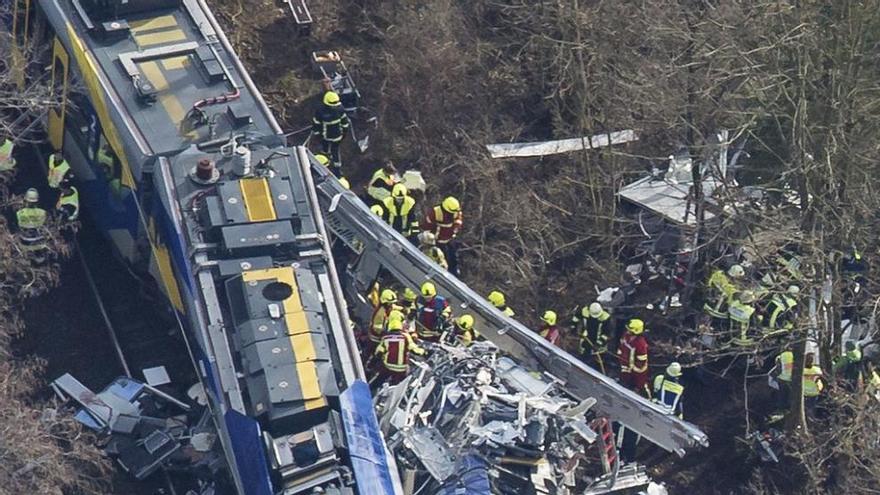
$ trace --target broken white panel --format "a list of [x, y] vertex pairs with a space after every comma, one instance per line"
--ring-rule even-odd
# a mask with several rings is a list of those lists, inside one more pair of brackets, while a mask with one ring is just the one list
[[[623, 198], [647, 209], [658, 215], [678, 224], [694, 225], [696, 221], [695, 216], [695, 203], [688, 200], [691, 184], [674, 183], [657, 177], [648, 176], [621, 188], [618, 194]], [[721, 184], [713, 178], [706, 178], [703, 182], [703, 192], [707, 203], [714, 203], [711, 198], [712, 193]], [[705, 210], [705, 216], [707, 220], [716, 216], [711, 211]]]
[[492, 158], [523, 157], [529, 157], [550, 155], [596, 148], [636, 141], [638, 138], [634, 130], [623, 130], [578, 138], [526, 143], [506, 143], [486, 145]]

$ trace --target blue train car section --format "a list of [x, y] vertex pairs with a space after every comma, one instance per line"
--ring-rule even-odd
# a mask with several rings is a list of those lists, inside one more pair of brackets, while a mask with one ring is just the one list
[[57, 392], [82, 404], [79, 420], [133, 450], [124, 458], [120, 450], [110, 452], [136, 478], [146, 477], [160, 468], [198, 477], [198, 493], [232, 493], [244, 495], [293, 495], [301, 493], [362, 494], [398, 493], [400, 484], [377, 423], [323, 225], [309, 171], [313, 157], [303, 148], [286, 148], [280, 129], [203, 0], [32, 0], [18, 3], [51, 51], [50, 69], [54, 88], [66, 104], [50, 112], [46, 124], [49, 143], [68, 159], [80, 189], [84, 209], [122, 257], [135, 268], [151, 274], [166, 296], [187, 345], [166, 352], [188, 352], [199, 379], [188, 402], [146, 383], [122, 379], [96, 395], [68, 374], [54, 383]]

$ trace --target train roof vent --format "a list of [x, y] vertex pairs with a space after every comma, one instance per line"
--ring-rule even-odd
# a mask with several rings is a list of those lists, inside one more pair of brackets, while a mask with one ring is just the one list
[[157, 11], [163, 9], [179, 8], [182, 0], [80, 0], [82, 7], [89, 16], [96, 20], [103, 21], [109, 19], [113, 19], [138, 14]]

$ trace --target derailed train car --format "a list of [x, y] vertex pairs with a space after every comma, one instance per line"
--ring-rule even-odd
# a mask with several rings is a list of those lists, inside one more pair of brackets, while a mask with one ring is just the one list
[[228, 476], [214, 487], [221, 493], [260, 495], [310, 493], [371, 494], [397, 493], [400, 485], [392, 462], [387, 458], [334, 269], [309, 171], [311, 156], [304, 148], [286, 148], [280, 128], [205, 3], [200, 0], [15, 0], [12, 26], [25, 27], [35, 41], [51, 45], [51, 59], [46, 61], [60, 106], [49, 111], [47, 129], [52, 148], [63, 151], [75, 173], [84, 209], [126, 262], [153, 275], [171, 303], [205, 392]]

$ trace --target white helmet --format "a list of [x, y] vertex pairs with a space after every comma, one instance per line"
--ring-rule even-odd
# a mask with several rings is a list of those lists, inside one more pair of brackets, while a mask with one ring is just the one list
[[436, 245], [436, 237], [434, 233], [427, 231], [422, 231], [418, 236], [418, 240], [422, 245], [432, 246]]
[[738, 264], [735, 264], [728, 269], [727, 274], [731, 277], [736, 278], [740, 278], [744, 276], [745, 272], [742, 266]]
[[790, 285], [787, 289], [787, 293], [790, 295], [795, 296], [799, 295], [800, 291], [800, 288], [796, 285]]
[[666, 370], [666, 374], [672, 377], [680, 377], [682, 374], [682, 368], [679, 362], [672, 362], [667, 366]]
[[35, 203], [39, 201], [39, 195], [38, 191], [34, 188], [30, 188], [26, 191], [25, 196], [25, 198], [24, 198], [26, 202]]
[[590, 304], [589, 309], [589, 315], [594, 318], [598, 318], [601, 314], [603, 312], [603, 308], [599, 302], [594, 302]]

